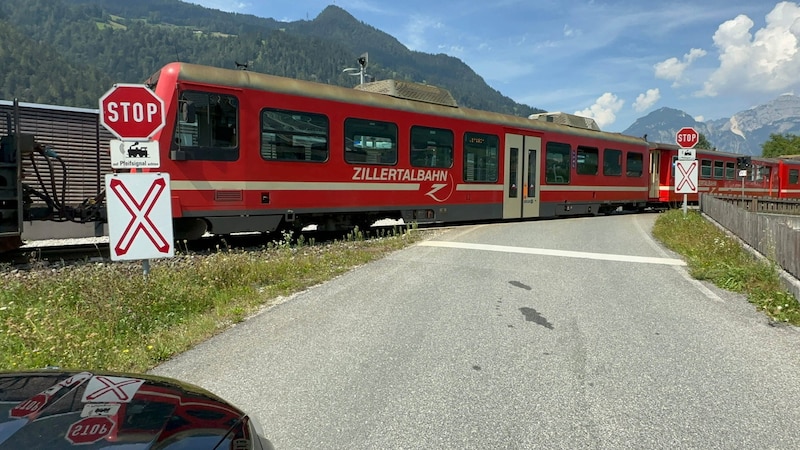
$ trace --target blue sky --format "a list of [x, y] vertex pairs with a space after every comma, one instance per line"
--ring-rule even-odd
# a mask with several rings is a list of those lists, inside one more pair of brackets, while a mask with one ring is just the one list
[[328, 4], [342, 7], [357, 19], [391, 35], [412, 50], [435, 54], [444, 53], [461, 59], [495, 89], [518, 102], [543, 109], [592, 116], [606, 131], [621, 131], [646, 114], [663, 106], [683, 110], [700, 121], [725, 118], [800, 88], [800, 3], [763, 0], [708, 0], [645, 2], [638, 0], [498, 0], [489, 3], [470, 0], [406, 0], [402, 2], [374, 0], [190, 0], [194, 3], [220, 10], [272, 18], [280, 21], [313, 20]]

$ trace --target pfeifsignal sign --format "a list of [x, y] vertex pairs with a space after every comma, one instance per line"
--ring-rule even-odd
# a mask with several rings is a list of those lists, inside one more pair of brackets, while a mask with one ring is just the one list
[[174, 256], [174, 249], [171, 207], [170, 180], [168, 173], [128, 173], [108, 174], [105, 178], [111, 260], [141, 260]]

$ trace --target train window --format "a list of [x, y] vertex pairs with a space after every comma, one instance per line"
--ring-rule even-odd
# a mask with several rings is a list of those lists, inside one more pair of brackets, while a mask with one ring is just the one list
[[728, 179], [735, 179], [735, 163], [733, 162], [726, 162], [725, 165], [725, 178]]
[[548, 142], [546, 145], [546, 170], [545, 181], [549, 184], [568, 184], [570, 181], [570, 158], [571, 148], [569, 144], [554, 142]]
[[261, 116], [261, 142], [260, 153], [263, 159], [267, 160], [288, 161], [301, 161], [322, 162], [327, 161], [329, 152], [328, 140], [329, 124], [328, 118], [322, 114], [272, 109], [263, 109]]
[[453, 164], [453, 154], [454, 136], [452, 131], [443, 129], [431, 128], [419, 126], [411, 126], [411, 165], [417, 167], [429, 167], [450, 168]]
[[210, 160], [233, 161], [238, 159], [238, 115], [239, 110], [238, 99], [234, 96], [205, 92], [185, 91], [180, 94], [177, 122], [171, 153], [172, 158], [178, 160]]
[[350, 118], [345, 120], [345, 159], [348, 163], [359, 164], [372, 164], [393, 165], [397, 163], [397, 125], [393, 123]]
[[789, 172], [789, 183], [792, 184], [797, 184], [800, 180], [800, 170], [796, 169], [790, 169]]
[[464, 181], [469, 182], [496, 182], [498, 178], [499, 152], [499, 140], [497, 136], [477, 133], [468, 132], [464, 134], [464, 164], [463, 173]]
[[509, 149], [510, 154], [509, 155], [510, 164], [508, 182], [507, 180], [509, 191], [509, 198], [518, 198], [518, 189], [517, 182], [519, 171], [519, 148], [513, 147]]
[[577, 154], [576, 158], [577, 162], [576, 169], [576, 173], [580, 175], [596, 175], [598, 171], [599, 152], [597, 148], [580, 146], [577, 149]]
[[765, 179], [770, 180], [771, 177], [772, 167], [768, 166], [764, 166], [762, 172], [763, 175]]
[[769, 166], [762, 166], [756, 165], [752, 171], [754, 177], [754, 181], [769, 180], [771, 169]]
[[712, 176], [712, 161], [710, 160], [704, 159], [702, 160], [701, 161], [701, 166], [700, 177], [703, 178], [711, 178]]
[[636, 152], [628, 152], [626, 159], [626, 175], [630, 177], [641, 177], [643, 173], [643, 154]]
[[716, 178], [720, 178], [720, 179], [724, 177], [724, 162], [722, 161], [715, 161], [713, 162], [714, 166], [714, 170], [713, 177]]
[[603, 155], [603, 175], [608, 176], [622, 176], [622, 151], [614, 149], [605, 149]]

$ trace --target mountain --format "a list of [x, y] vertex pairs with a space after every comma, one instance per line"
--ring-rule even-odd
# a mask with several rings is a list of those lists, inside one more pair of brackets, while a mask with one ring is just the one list
[[786, 93], [767, 103], [735, 114], [731, 117], [705, 122], [699, 122], [683, 111], [670, 108], [661, 108], [637, 120], [622, 133], [637, 136], [647, 135], [647, 139], [652, 142], [675, 143], [675, 136], [680, 127], [691, 126], [706, 137], [713, 147], [720, 151], [757, 156], [762, 155], [762, 145], [769, 140], [771, 134], [789, 134], [800, 135], [800, 97]]
[[544, 111], [514, 101], [492, 88], [461, 60], [442, 54], [435, 55], [411, 51], [393, 37], [357, 19], [340, 7], [331, 4], [312, 20], [285, 22], [210, 9], [178, 0], [138, 0], [132, 3], [113, 0], [1, 0], [0, 5], [0, 64], [5, 68], [0, 80], [0, 99], [81, 107], [96, 108], [99, 97], [115, 83], [140, 83], [165, 64], [176, 60], [219, 67], [236, 68], [235, 62], [247, 63], [248, 70], [293, 78], [351, 87], [359, 81], [342, 70], [357, 65], [357, 58], [364, 53], [369, 53], [368, 73], [372, 79], [396, 79], [433, 84], [448, 89], [461, 106], [523, 116]]

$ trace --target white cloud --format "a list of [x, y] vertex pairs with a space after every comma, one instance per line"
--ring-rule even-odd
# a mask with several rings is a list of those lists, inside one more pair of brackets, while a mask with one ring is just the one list
[[442, 23], [427, 17], [421, 16], [412, 16], [409, 22], [406, 24], [404, 32], [405, 34], [404, 43], [409, 49], [417, 51], [426, 51], [427, 41], [425, 36], [428, 31], [432, 29], [438, 29], [443, 27]]
[[697, 95], [711, 97], [730, 92], [778, 93], [800, 86], [800, 81], [797, 76], [800, 71], [800, 5], [792, 2], [779, 2], [766, 17], [765, 26], [751, 34], [754, 23], [748, 16], [741, 15], [720, 25], [713, 37], [714, 45], [718, 48], [720, 65], [709, 77], [701, 91]]
[[705, 122], [705, 117], [703, 115], [700, 115], [693, 117], [693, 119], [698, 122]]
[[624, 104], [624, 100], [619, 99], [616, 95], [607, 92], [599, 97], [592, 106], [583, 110], [574, 112], [576, 115], [593, 118], [601, 128], [601, 129], [616, 122], [616, 114], [621, 109]]
[[234, 2], [223, 0], [196, 0], [188, 2], [208, 8], [228, 12], [243, 12], [251, 6], [251, 3], [243, 2]]
[[573, 28], [568, 25], [565, 24], [563, 28], [563, 36], [567, 38], [576, 37], [578, 37], [582, 35], [582, 34], [581, 30]]
[[688, 53], [684, 55], [682, 60], [673, 57], [654, 65], [656, 79], [659, 78], [673, 81], [673, 87], [679, 86], [683, 80], [683, 74], [694, 61], [708, 54], [704, 49], [692, 48]]
[[653, 89], [649, 89], [644, 93], [638, 95], [635, 101], [632, 106], [636, 112], [642, 112], [648, 109], [654, 105], [661, 97], [660, 90], [657, 88]]

